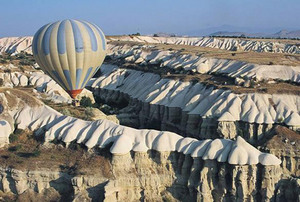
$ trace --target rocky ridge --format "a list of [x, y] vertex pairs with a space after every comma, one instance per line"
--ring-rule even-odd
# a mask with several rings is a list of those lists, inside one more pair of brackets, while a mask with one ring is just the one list
[[[102, 176], [72, 175], [54, 171], [23, 171], [14, 169], [4, 168], [0, 171], [2, 191], [22, 194], [29, 190], [41, 193], [48, 189], [53, 188], [61, 194], [67, 193], [72, 196], [72, 200], [78, 201], [104, 198], [104, 201], [137, 200], [148, 200], [152, 201], [163, 200], [179, 200], [186, 201], [203, 200], [207, 201], [218, 200], [270, 200], [276, 197], [276, 186], [282, 177], [277, 174], [281, 172], [280, 160], [270, 154], [262, 153], [240, 138], [235, 141], [218, 139], [201, 141], [191, 138], [184, 138], [173, 133], [151, 130], [139, 130], [115, 124], [109, 121], [103, 120], [91, 122], [64, 116], [52, 109], [44, 105], [34, 97], [30, 97], [24, 102], [23, 96], [12, 89], [1, 94], [1, 102], [4, 109], [1, 114], [1, 119], [9, 125], [10, 120], [16, 123], [18, 128], [22, 129], [27, 128], [39, 135], [43, 136], [46, 143], [54, 138], [59, 139], [67, 144], [73, 142], [82, 143], [88, 148], [101, 148], [113, 142], [110, 150], [113, 155], [111, 161], [111, 167], [114, 178], [106, 178]], [[6, 102], [12, 98], [16, 100], [16, 104]]]
[[[228, 50], [254, 51], [257, 52], [267, 52], [284, 53], [299, 54], [300, 52], [299, 45], [295, 44], [289, 44], [281, 42], [260, 41], [243, 39], [229, 38], [205, 37], [161, 37], [139, 36], [122, 36], [120, 37], [106, 37], [108, 42], [111, 41], [128, 41], [148, 43], [163, 43], [168, 44], [187, 45], [214, 48]], [[16, 54], [22, 51], [32, 54], [31, 45], [33, 37], [29, 36], [25, 37], [8, 37], [0, 38], [0, 53], [4, 52]]]
[[207, 47], [228, 50], [252, 51], [259, 52], [266, 52], [285, 53], [289, 53], [298, 54], [300, 53], [299, 44], [287, 44], [279, 42], [275, 42], [254, 40], [243, 39], [229, 38], [205, 37], [161, 37], [139, 36], [122, 36], [120, 37], [108, 37], [108, 41], [123, 41], [149, 43], [160, 43], [181, 45], [185, 45]]
[[[51, 100], [52, 102], [57, 103], [71, 103], [72, 101], [71, 97], [52, 79], [47, 75], [40, 71], [25, 72], [15, 71], [13, 72], [0, 72], [0, 81], [1, 79], [3, 84], [2, 86], [7, 88], [22, 87], [28, 87], [32, 86], [34, 87], [36, 91], [34, 92], [40, 92], [47, 97], [45, 99]], [[82, 92], [78, 97], [78, 99], [80, 99], [84, 96], [89, 97], [93, 104], [95, 101], [91, 91], [85, 89], [84, 88]], [[0, 69], [1, 71], [1, 66]]]
[[[112, 65], [103, 65], [101, 69], [102, 75], [99, 77], [90, 81], [89, 85], [94, 94], [107, 102], [114, 102], [119, 103], [124, 100], [129, 100], [130, 104], [124, 111], [131, 110], [138, 115], [139, 126], [144, 127], [148, 125], [155, 124], [164, 129], [178, 132], [189, 136], [203, 139], [220, 137], [231, 138], [241, 135], [248, 140], [253, 143], [260, 139], [272, 128], [274, 124], [280, 124], [284, 123], [292, 129], [298, 130], [300, 124], [299, 109], [299, 96], [295, 95], [275, 94], [265, 94], [251, 93], [237, 94], [233, 93], [229, 90], [217, 89], [198, 83], [162, 78], [158, 74], [149, 73], [128, 69], [120, 69], [116, 66]], [[246, 128], [241, 132], [239, 128]]]
[[216, 74], [225, 75], [234, 78], [244, 78], [262, 80], [274, 79], [290, 81], [300, 83], [300, 66], [276, 65], [267, 65], [255, 64], [236, 60], [220, 59], [209, 57], [203, 57], [202, 55], [182, 54], [178, 51], [172, 50], [152, 50], [152, 45], [142, 44], [133, 46], [129, 45], [108, 44], [108, 56], [114, 61], [120, 59], [124, 59], [123, 63], [127, 62], [143, 66], [151, 65], [161, 69], [170, 68], [179, 71], [190, 71], [201, 74]]
[[[269, 154], [263, 154], [257, 150], [240, 137], [236, 141], [228, 140], [206, 140], [202, 141], [192, 138], [185, 138], [173, 133], [165, 131], [147, 130], [139, 130], [116, 124], [108, 120], [86, 121], [75, 118], [62, 115], [51, 108], [38, 101], [31, 98], [35, 103], [30, 107], [21, 100], [17, 98], [18, 91], [8, 90], [4, 93], [1, 93], [1, 102], [4, 109], [2, 112], [7, 118], [2, 120], [4, 127], [12, 125], [11, 120], [16, 124], [18, 129], [29, 129], [37, 135], [44, 135], [44, 141], [49, 142], [55, 139], [59, 139], [67, 145], [75, 141], [79, 144], [83, 143], [89, 150], [95, 147], [102, 148], [111, 143], [113, 144], [110, 150], [112, 154], [126, 154], [131, 151], [146, 152], [149, 150], [163, 151], [173, 151], [182, 152], [193, 157], [200, 157], [212, 160], [216, 159], [220, 162], [228, 162], [231, 164], [239, 164], [239, 165], [260, 163], [264, 165], [279, 165], [281, 161], [274, 156]], [[10, 106], [6, 96], [14, 97], [16, 103], [20, 103], [16, 106]], [[14, 129], [13, 127], [9, 133], [2, 135], [8, 137]], [[238, 151], [244, 150], [243, 155]]]
[[[121, 68], [110, 65], [103, 65], [98, 77], [89, 82], [88, 87], [96, 96], [108, 103], [115, 103], [123, 105], [124, 100], [130, 104], [120, 111], [139, 127], [145, 128], [157, 128], [171, 132], [149, 129], [136, 129], [116, 124], [107, 120], [86, 121], [61, 114], [39, 101], [40, 97], [45, 95], [55, 103], [69, 103], [69, 96], [50, 78], [39, 71], [31, 72], [6, 71], [0, 74], [6, 88], [0, 88], [0, 136], [1, 146], [5, 148], [9, 142], [9, 136], [17, 129], [29, 130], [44, 141], [44, 147], [50, 147], [55, 142], [71, 148], [75, 145], [86, 148], [88, 153], [105, 154], [108, 158], [112, 176], [103, 175], [99, 170], [93, 170], [92, 174], [76, 174], [68, 172], [41, 169], [31, 170], [2, 167], [0, 171], [0, 190], [6, 193], [13, 193], [22, 197], [27, 196], [44, 197], [69, 197], [62, 200], [85, 201], [95, 200], [116, 201], [126, 200], [131, 201], [260, 201], [296, 201], [299, 196], [298, 159], [296, 133], [290, 136], [285, 136], [273, 132], [281, 125], [287, 126], [295, 131], [299, 129], [299, 95], [246, 93], [238, 94], [226, 89], [219, 89], [196, 82], [161, 77], [157, 74]], [[272, 65], [277, 71], [268, 71], [266, 67], [252, 67], [245, 63], [237, 63], [237, 61], [214, 60], [188, 55], [181, 55], [171, 51], [147, 51], [148, 45], [130, 46], [121, 47], [109, 44], [111, 51], [109, 55], [112, 60], [119, 59], [142, 66], [149, 65], [206, 74], [210, 73], [225, 74], [233, 78], [263, 79], [267, 78], [278, 79], [281, 73], [284, 80], [298, 82], [299, 72], [298, 67], [279, 67]], [[20, 39], [13, 39], [14, 46], [5, 45], [4, 52], [17, 53], [27, 44]], [[25, 87], [31, 84], [39, 93], [33, 92], [34, 97], [12, 87]], [[170, 43], [197, 45], [184, 40], [180, 42], [172, 41]], [[260, 145], [267, 140], [268, 144], [255, 148], [247, 142]], [[270, 51], [269, 47], [262, 49], [255, 46], [253, 51]], [[142, 38], [131, 37], [136, 42]], [[91, 92], [87, 91], [87, 95], [91, 96]], [[30, 47], [24, 51], [30, 51]]]
[[22, 51], [32, 54], [31, 46], [33, 37], [29, 36], [27, 37], [8, 37], [0, 38], [0, 53], [18, 54], [19, 53]]

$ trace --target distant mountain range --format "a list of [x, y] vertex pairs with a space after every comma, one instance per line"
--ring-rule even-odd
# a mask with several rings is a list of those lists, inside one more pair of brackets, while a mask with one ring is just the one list
[[260, 37], [277, 38], [300, 38], [300, 30], [290, 31], [284, 30], [282, 30], [273, 34], [260, 33], [256, 33], [238, 32], [234, 32], [220, 31], [209, 34], [208, 36], [237, 36], [254, 37]]

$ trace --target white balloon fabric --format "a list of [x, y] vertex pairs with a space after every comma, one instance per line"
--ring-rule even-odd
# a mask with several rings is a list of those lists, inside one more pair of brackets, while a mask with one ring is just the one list
[[34, 58], [44, 72], [50, 76], [53, 79], [75, 99], [76, 97], [82, 90], [93, 75], [97, 72], [104, 60], [106, 53], [106, 42], [104, 34], [99, 27], [94, 24], [85, 21], [77, 20], [64, 20], [45, 25], [38, 30], [34, 36], [32, 47]]

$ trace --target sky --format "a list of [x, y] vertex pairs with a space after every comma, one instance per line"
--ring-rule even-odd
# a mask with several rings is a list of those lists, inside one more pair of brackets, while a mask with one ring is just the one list
[[271, 33], [279, 31], [281, 29], [296, 30], [300, 30], [300, 0], [0, 0], [0, 37], [11, 36], [28, 36], [33, 35], [42, 25], [64, 19], [80, 19], [95, 23], [103, 30], [106, 35], [111, 35], [130, 34], [138, 32], [142, 34], [151, 34], [160, 32], [171, 33], [182, 35], [200, 35], [207, 32], [222, 31], [242, 31], [255, 33], [260, 32], [267, 32]]

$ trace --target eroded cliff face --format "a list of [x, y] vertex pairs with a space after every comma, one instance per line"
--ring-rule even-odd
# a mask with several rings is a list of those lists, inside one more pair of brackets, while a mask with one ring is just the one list
[[[125, 200], [134, 201], [138, 200], [151, 201], [250, 201], [280, 201], [284, 199], [291, 200], [295, 200], [298, 196], [296, 192], [289, 196], [285, 196], [289, 191], [281, 189], [282, 187], [289, 186], [296, 183], [295, 179], [291, 180], [290, 179], [282, 180], [280, 174], [283, 169], [278, 166], [271, 166], [251, 165], [240, 166], [221, 163], [211, 160], [203, 160], [199, 158], [192, 158], [179, 153], [169, 152], [151, 152], [147, 153], [135, 153], [119, 156], [113, 156], [112, 164], [114, 173], [116, 180], [110, 180], [105, 188], [105, 201], [121, 201]], [[124, 169], [128, 175], [124, 177]]]
[[[86, 121], [73, 117], [63, 115], [40, 102], [41, 93], [33, 93], [35, 97], [29, 97], [20, 90], [15, 91], [12, 87], [25, 87], [33, 84], [36, 90], [43, 93], [54, 102], [62, 103], [69, 102], [68, 95], [52, 80], [42, 72], [26, 73], [18, 72], [16, 67], [8, 66], [13, 72], [0, 73], [0, 77], [7, 88], [0, 89], [0, 141], [3, 147], [10, 143], [9, 135], [17, 129], [25, 129], [29, 133], [43, 139], [44, 146], [38, 143], [37, 149], [55, 142], [57, 148], [67, 147], [62, 153], [68, 160], [62, 163], [51, 158], [43, 161], [42, 157], [29, 159], [36, 166], [30, 168], [14, 167], [5, 162], [5, 158], [18, 164], [13, 158], [19, 155], [20, 150], [12, 155], [1, 155], [0, 178], [0, 194], [11, 196], [20, 201], [110, 201], [293, 201], [299, 201], [300, 192], [299, 171], [299, 134], [285, 128], [279, 130], [277, 125], [285, 125], [296, 131], [300, 127], [299, 104], [299, 94], [287, 95], [247, 93], [240, 94], [198, 82], [162, 77], [155, 73], [116, 68], [102, 67], [100, 77], [90, 80], [88, 85], [98, 99], [124, 107], [118, 116], [122, 124], [136, 127], [131, 128], [103, 120]], [[269, 70], [260, 75], [254, 65], [234, 61], [216, 60], [172, 53], [144, 51], [142, 45], [135, 47], [111, 47], [111, 58], [122, 58], [131, 64], [136, 64], [148, 70], [156, 64], [162, 69], [168, 67], [178, 73], [183, 63], [187, 73], [227, 72], [233, 79], [237, 75], [257, 75], [253, 78], [268, 78], [270, 71], [269, 65], [260, 68]], [[83, 167], [89, 172], [74, 172], [70, 170], [58, 169], [68, 163], [73, 155], [78, 159], [85, 159]], [[298, 69], [291, 67], [288, 72], [285, 65], [276, 68], [286, 74], [283, 76], [276, 71], [272, 78], [282, 77], [295, 82], [299, 82]], [[25, 50], [30, 51], [30, 42], [19, 38], [12, 41], [22, 41]], [[133, 39], [155, 43], [154, 38], [141, 37]], [[50, 170], [40, 165], [47, 162], [56, 163]], [[84, 152], [78, 157], [72, 147], [80, 147]], [[182, 41], [182, 44], [198, 45], [199, 39], [192, 41]], [[5, 52], [18, 53], [18, 46], [10, 50], [4, 47]], [[277, 52], [292, 52], [288, 49], [276, 49]], [[251, 146], [243, 138], [254, 145], [259, 145], [259, 149]], [[99, 114], [100, 119], [109, 119], [105, 115]], [[168, 41], [161, 40], [156, 43], [164, 43]], [[244, 67], [235, 70], [240, 64]], [[143, 130], [138, 130], [134, 128], [148, 128]], [[221, 65], [221, 70], [214, 69]], [[73, 154], [66, 155], [66, 150]], [[153, 66], [145, 67], [148, 63]], [[87, 160], [90, 154], [94, 155]], [[147, 129], [158, 129], [162, 131]]]
[[[147, 152], [132, 152], [125, 155], [113, 155], [111, 161], [112, 176], [108, 178], [98, 174], [90, 175], [74, 175], [57, 171], [44, 170], [30, 171], [22, 171], [14, 169], [9, 169], [1, 168], [0, 173], [0, 188], [5, 194], [10, 192], [21, 195], [32, 191], [41, 195], [45, 195], [45, 191], [53, 189], [58, 193], [56, 196], [67, 201], [147, 201], [280, 201], [284, 200], [289, 201], [296, 201], [299, 193], [299, 180], [295, 179], [281, 179], [282, 168], [278, 166], [246, 165], [242, 166], [219, 163], [214, 160], [203, 160], [200, 158], [195, 158], [175, 152], [164, 152], [151, 151]], [[293, 186], [293, 191], [285, 188]]]
[[[186, 45], [195, 46], [215, 48], [217, 49], [232, 50], [236, 49], [238, 50], [260, 52], [267, 52], [284, 53], [299, 54], [300, 52], [298, 44], [290, 44], [283, 42], [259, 41], [253, 40], [249, 40], [230, 38], [206, 37], [160, 37], [138, 36], [121, 36], [119, 37], [107, 37], [106, 40], [109, 41], [127, 41], [136, 42], [157, 43]], [[6, 37], [0, 38], [0, 53], [4, 52], [14, 54], [20, 53], [22, 51], [27, 53], [32, 54], [32, 50], [31, 45], [33, 40], [33, 36], [28, 36], [24, 37]]]
[[129, 103], [127, 107], [122, 109], [118, 117], [121, 124], [142, 128], [151, 128], [161, 130], [171, 131], [188, 137], [194, 137], [198, 139], [217, 138], [233, 139], [240, 135], [249, 142], [255, 144], [260, 140], [266, 138], [270, 135], [270, 131], [274, 126], [274, 124], [260, 123], [252, 123], [241, 121], [218, 121], [217, 117], [202, 117], [198, 114], [190, 114], [178, 107], [173, 107], [148, 103], [149, 102], [143, 102], [117, 90], [104, 89], [100, 88], [93, 89], [94, 96], [101, 99], [106, 103], [121, 105], [127, 102]]
[[[291, 191], [285, 188], [290, 187], [299, 187], [299, 181], [290, 176], [298, 176], [296, 164], [291, 167], [289, 163], [280, 164], [275, 156], [271, 156], [258, 150], [239, 138], [234, 142], [230, 140], [207, 140], [210, 146], [205, 147], [205, 142], [190, 138], [176, 139], [177, 135], [166, 131], [164, 136], [159, 135], [160, 131], [153, 131], [147, 135], [141, 134], [147, 130], [139, 130], [118, 125], [104, 120], [92, 122], [64, 116], [44, 105], [34, 97], [26, 97], [26, 93], [11, 89], [2, 94], [2, 103], [6, 110], [15, 108], [11, 115], [18, 124], [17, 128], [29, 129], [44, 137], [45, 148], [52, 141], [62, 141], [72, 152], [72, 145], [81, 143], [90, 150], [80, 156], [85, 159], [89, 152], [95, 155], [106, 156], [106, 160], [99, 161], [93, 168], [88, 160], [84, 167], [90, 171], [83, 174], [59, 170], [50, 170], [37, 167], [28, 170], [19, 168], [11, 169], [3, 166], [0, 172], [0, 188], [5, 194], [14, 193], [21, 200], [27, 197], [36, 199], [49, 197], [66, 201], [125, 201], [253, 201], [295, 201], [299, 193], [298, 188]], [[271, 139], [265, 147], [282, 159], [292, 155], [280, 153], [280, 149], [287, 148], [284, 144], [274, 150], [269, 146], [279, 142]], [[286, 137], [291, 145], [289, 152], [296, 154], [292, 162], [297, 162], [298, 156], [294, 141], [294, 135]], [[91, 128], [90, 132], [86, 131], [86, 137], [75, 135], [83, 128]], [[186, 150], [191, 150], [197, 154], [193, 159], [192, 154]], [[109, 174], [104, 174], [104, 162]], [[224, 154], [224, 161], [216, 158]], [[73, 130], [69, 129], [69, 123], [73, 123]], [[91, 161], [95, 160], [97, 156], [92, 156]], [[98, 152], [99, 147], [105, 149]], [[132, 143], [130, 137], [135, 137]], [[191, 146], [194, 142], [198, 145]], [[253, 160], [258, 162], [251, 164]], [[69, 149], [65, 148], [64, 152]]]
[[299, 53], [299, 47], [295, 44], [286, 44], [278, 42], [262, 41], [243, 39], [226, 38], [210, 37], [162, 37], [140, 36], [125, 36], [117, 37], [111, 36], [113, 37], [107, 37], [109, 41], [119, 41], [149, 43], [173, 44], [180, 45], [198, 46], [203, 47], [207, 47], [228, 50], [235, 50], [261, 52], [265, 52], [286, 53], [295, 53], [295, 54]]
[[[92, 200], [96, 200], [100, 201], [104, 199], [104, 186], [107, 182], [108, 179], [102, 176], [97, 174], [93, 175], [75, 176], [69, 173], [44, 169], [34, 170], [20, 170], [9, 168], [0, 168], [0, 187], [1, 191], [5, 194], [14, 193], [12, 194], [18, 195], [18, 199], [22, 202], [22, 199], [31, 198], [32, 202], [33, 201], [38, 201], [46, 198], [48, 192], [52, 192], [52, 200], [75, 201]], [[32, 198], [35, 195], [39, 196], [36, 198]]]

